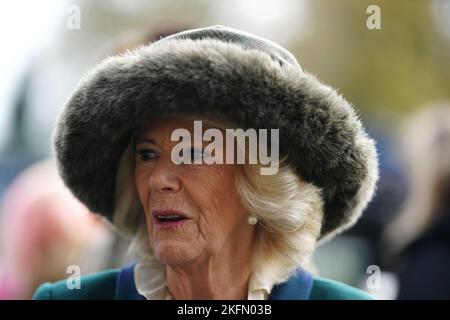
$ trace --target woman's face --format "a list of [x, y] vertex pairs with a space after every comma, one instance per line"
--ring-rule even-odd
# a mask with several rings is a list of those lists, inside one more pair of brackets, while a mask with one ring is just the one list
[[[188, 142], [184, 151], [190, 153], [193, 159], [203, 152], [190, 147], [193, 142], [194, 130], [193, 121], [168, 118], [159, 120], [140, 132], [136, 140], [135, 181], [141, 204], [145, 211], [150, 243], [157, 258], [164, 263], [171, 265], [177, 265], [190, 262], [201, 261], [226, 250], [231, 250], [252, 238], [254, 228], [246, 223], [247, 212], [240, 201], [235, 186], [235, 175], [238, 169], [238, 165], [224, 164], [174, 164], [171, 159], [172, 147], [181, 142], [171, 140], [171, 134], [176, 129], [182, 128], [186, 129], [191, 133], [192, 143]], [[209, 128], [203, 123], [203, 130]]]

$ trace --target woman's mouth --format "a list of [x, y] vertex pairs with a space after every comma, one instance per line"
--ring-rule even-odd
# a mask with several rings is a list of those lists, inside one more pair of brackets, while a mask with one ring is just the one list
[[170, 228], [178, 226], [182, 224], [183, 224], [189, 220], [189, 217], [184, 213], [176, 210], [166, 209], [159, 209], [157, 210], [153, 210], [153, 219], [154, 221], [156, 226], [160, 228]]

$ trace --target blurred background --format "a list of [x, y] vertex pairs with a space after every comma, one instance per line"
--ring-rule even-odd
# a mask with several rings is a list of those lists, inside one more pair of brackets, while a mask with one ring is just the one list
[[[184, 29], [220, 24], [245, 30], [273, 40], [294, 53], [303, 68], [335, 88], [354, 104], [370, 133], [377, 141], [381, 164], [381, 176], [376, 196], [355, 228], [317, 249], [315, 260], [319, 274], [356, 286], [382, 299], [450, 299], [450, 130], [450, 0], [399, 0], [395, 1], [333, 0], [126, 0], [77, 1], [45, 0], [10, 0], [0, 3], [0, 33], [1, 37], [0, 82], [0, 299], [29, 299], [39, 283], [66, 278], [68, 265], [79, 265], [83, 274], [123, 265], [134, 259], [127, 253], [128, 241], [120, 237], [101, 219], [89, 213], [65, 188], [59, 179], [51, 155], [50, 141], [56, 116], [65, 99], [83, 74], [105, 57]], [[374, 11], [367, 10], [371, 4], [379, 7], [380, 29], [368, 28]]]

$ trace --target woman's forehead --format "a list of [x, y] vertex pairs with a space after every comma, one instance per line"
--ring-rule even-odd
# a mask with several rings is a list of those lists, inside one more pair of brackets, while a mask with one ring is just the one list
[[195, 121], [202, 121], [202, 131], [211, 128], [219, 128], [219, 126], [213, 124], [209, 121], [201, 118], [197, 119], [191, 119], [176, 117], [165, 117], [161, 118], [153, 119], [140, 126], [137, 130], [136, 138], [140, 139], [138, 138], [157, 136], [161, 136], [170, 135], [174, 130], [181, 129], [186, 129], [191, 132], [194, 132], [194, 125]]

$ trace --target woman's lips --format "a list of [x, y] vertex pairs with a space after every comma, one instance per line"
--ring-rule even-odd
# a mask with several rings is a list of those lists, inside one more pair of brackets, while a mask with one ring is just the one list
[[186, 214], [182, 212], [177, 210], [167, 209], [158, 209], [153, 211], [153, 220], [155, 224], [158, 228], [173, 228], [181, 225], [187, 222], [190, 218]]

